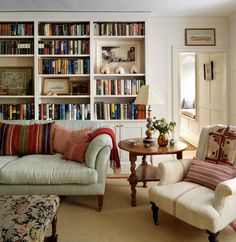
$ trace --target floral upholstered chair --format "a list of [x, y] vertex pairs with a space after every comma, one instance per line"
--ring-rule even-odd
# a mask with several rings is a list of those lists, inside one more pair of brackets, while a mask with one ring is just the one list
[[162, 162], [159, 165], [161, 176], [160, 181], [157, 186], [150, 188], [149, 193], [149, 197], [152, 207], [154, 222], [156, 225], [158, 222], [158, 210], [161, 209], [170, 214], [198, 228], [206, 230], [209, 235], [208, 238], [210, 242], [217, 242], [219, 233], [223, 229], [236, 218], [236, 180], [235, 176], [236, 144], [236, 127], [217, 126], [204, 127], [201, 132], [196, 155], [196, 158], [187, 160], [181, 160]]

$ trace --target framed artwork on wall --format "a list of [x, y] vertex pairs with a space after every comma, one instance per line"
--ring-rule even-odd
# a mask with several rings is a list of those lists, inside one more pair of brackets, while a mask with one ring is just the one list
[[204, 70], [204, 80], [213, 80], [213, 61], [210, 61], [210, 62], [203, 64]]
[[213, 28], [188, 28], [186, 29], [185, 30], [185, 45], [188, 46], [215, 46], [216, 44], [215, 33], [215, 29]]

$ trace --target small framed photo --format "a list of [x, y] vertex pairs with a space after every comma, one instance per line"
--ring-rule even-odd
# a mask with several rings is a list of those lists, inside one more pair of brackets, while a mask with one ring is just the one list
[[89, 81], [81, 81], [77, 80], [73, 80], [71, 81], [70, 82], [70, 94], [73, 95], [89, 95], [90, 91]]
[[213, 80], [213, 61], [210, 61], [210, 62], [203, 64], [204, 70], [204, 80]]
[[69, 79], [65, 78], [56, 78], [58, 79], [52, 78], [44, 78], [43, 83], [43, 94], [46, 95], [51, 92], [60, 95], [68, 95], [70, 94], [69, 83]]
[[216, 45], [215, 34], [215, 28], [187, 28], [189, 29], [185, 29], [185, 45], [188, 46], [214, 46]]

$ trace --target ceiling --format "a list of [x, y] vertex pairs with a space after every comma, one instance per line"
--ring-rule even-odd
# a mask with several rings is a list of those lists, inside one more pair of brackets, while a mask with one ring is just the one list
[[103, 11], [120, 12], [150, 12], [154, 16], [166, 17], [189, 16], [229, 16], [236, 13], [236, 0], [0, 0], [0, 11], [80, 11], [78, 12], [88, 11], [105, 12]]

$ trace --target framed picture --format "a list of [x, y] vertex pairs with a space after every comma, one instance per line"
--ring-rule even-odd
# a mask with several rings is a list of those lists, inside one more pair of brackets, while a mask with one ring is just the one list
[[0, 67], [0, 88], [2, 95], [13, 95], [32, 95], [33, 93], [33, 68], [31, 67]]
[[188, 46], [214, 46], [216, 45], [215, 34], [215, 29], [213, 28], [187, 28], [189, 29], [185, 29], [185, 45]]
[[210, 62], [203, 64], [204, 70], [204, 80], [213, 80], [213, 61], [210, 61]]
[[100, 72], [101, 67], [105, 65], [109, 66], [110, 70], [110, 73], [115, 73], [115, 68], [120, 67], [124, 68], [125, 73], [129, 73], [129, 70], [131, 66], [136, 65], [140, 70], [140, 42], [138, 41], [105, 41], [103, 42], [99, 42], [97, 45], [97, 73], [101, 73]]
[[69, 86], [69, 79], [67, 78], [44, 78], [43, 83], [43, 94], [45, 95], [49, 93], [50, 92], [52, 92], [59, 95], [68, 95], [70, 93]]
[[74, 81], [70, 81], [70, 94], [73, 95], [89, 95], [90, 92], [89, 81], [76, 81], [72, 80]]

